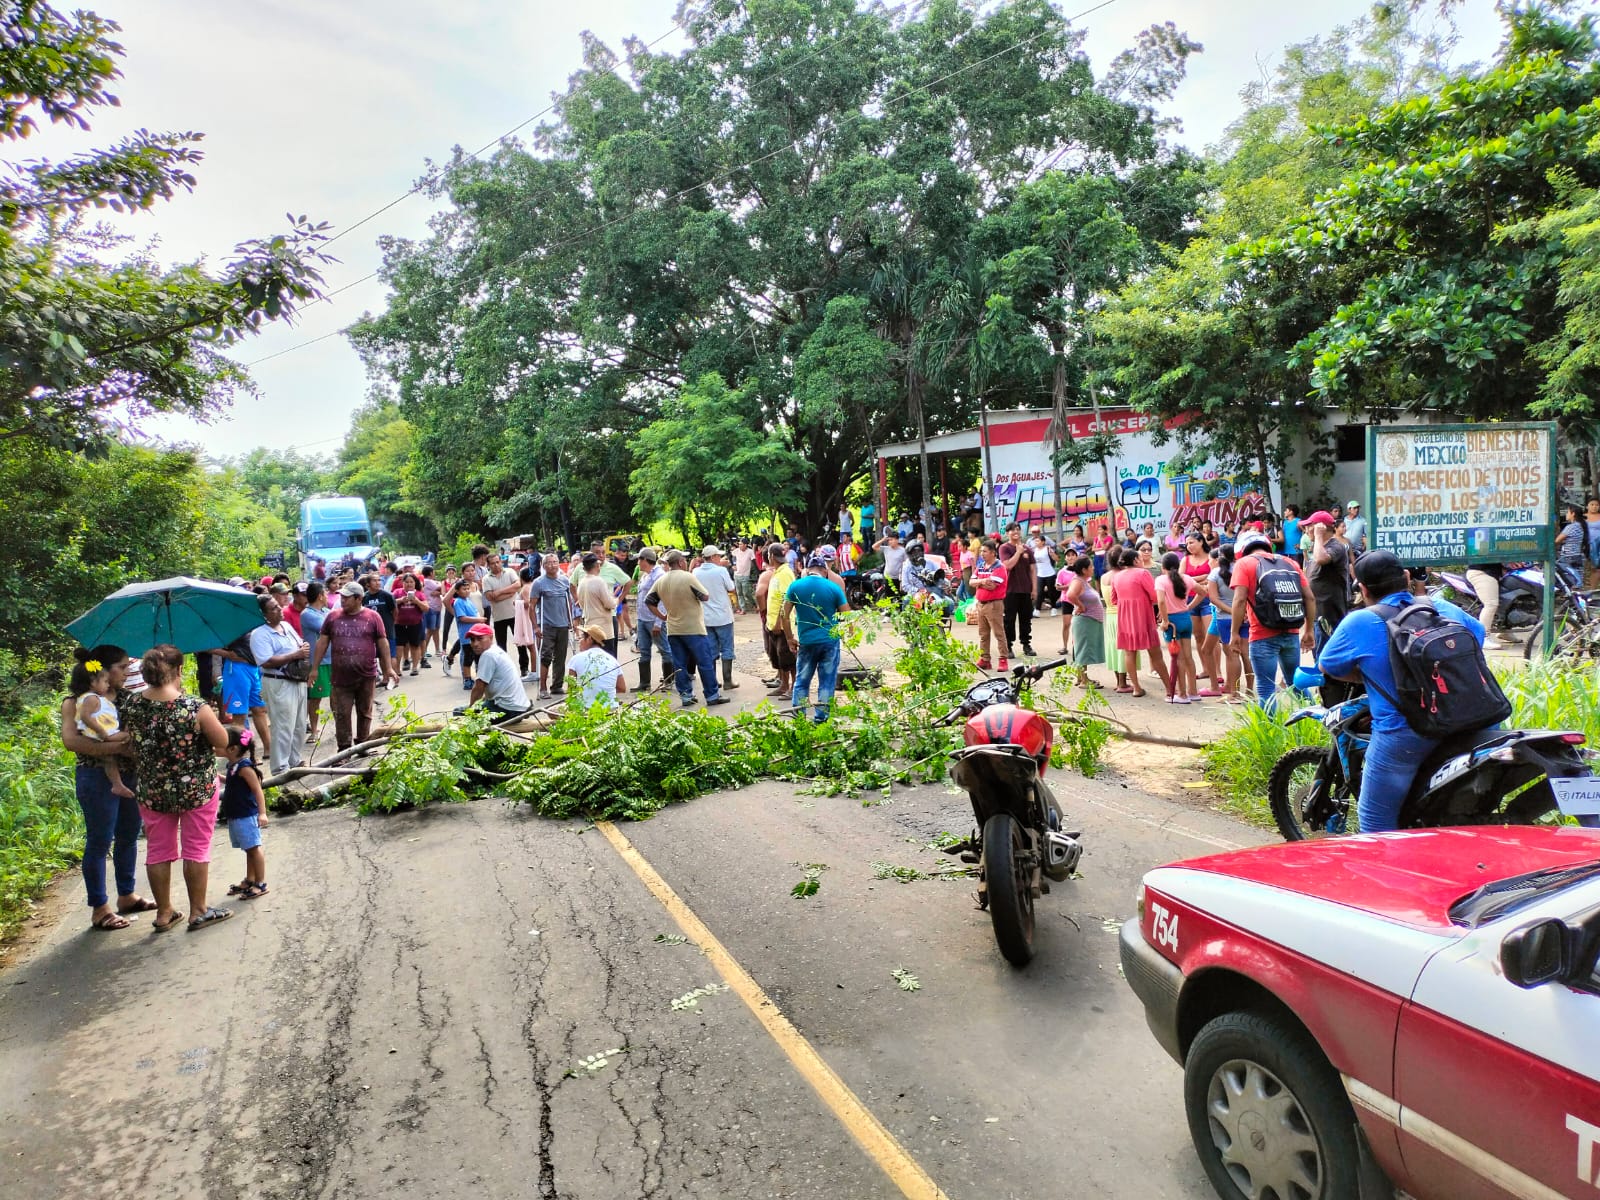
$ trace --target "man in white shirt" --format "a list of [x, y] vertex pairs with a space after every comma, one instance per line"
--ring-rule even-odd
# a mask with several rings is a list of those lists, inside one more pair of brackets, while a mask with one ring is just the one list
[[304, 762], [302, 750], [306, 735], [307, 685], [305, 676], [291, 680], [285, 672], [291, 662], [301, 669], [308, 665], [310, 651], [303, 639], [283, 617], [280, 603], [269, 594], [260, 598], [259, 605], [265, 623], [252, 631], [249, 638], [250, 651], [261, 674], [262, 699], [273, 735], [269, 749], [270, 774], [276, 775]]
[[734, 612], [735, 590], [733, 580], [727, 571], [724, 554], [720, 547], [708, 544], [701, 552], [702, 563], [692, 572], [710, 595], [701, 608], [707, 634], [711, 639], [722, 662], [722, 685], [724, 689], [735, 689], [740, 685], [733, 680], [734, 646]]
[[[513, 629], [516, 603], [521, 584], [519, 575], [504, 565], [501, 554], [489, 554], [487, 561], [487, 573], [481, 581], [482, 595], [489, 605], [489, 615], [497, 645], [502, 651], [506, 650], [509, 636]], [[529, 665], [527, 647], [518, 646], [521, 670], [526, 673]]]
[[900, 586], [901, 577], [907, 560], [906, 548], [901, 544], [900, 534], [891, 528], [885, 536], [875, 543], [873, 549], [882, 549], [883, 559], [883, 573], [886, 579], [890, 580], [896, 587]]
[[573, 686], [581, 706], [586, 709], [599, 702], [613, 709], [617, 704], [616, 696], [626, 694], [627, 688], [617, 659], [605, 650], [605, 630], [596, 625], [584, 625], [580, 631], [579, 652], [568, 661], [568, 675], [574, 679]]

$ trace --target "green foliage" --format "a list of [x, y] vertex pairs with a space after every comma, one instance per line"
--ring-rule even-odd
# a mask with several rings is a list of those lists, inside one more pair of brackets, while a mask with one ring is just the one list
[[820, 889], [820, 874], [827, 869], [827, 864], [822, 863], [794, 864], [803, 867], [803, 878], [791, 890], [791, 897], [796, 898], [809, 898], [816, 895]]
[[[439, 176], [433, 194], [447, 204], [424, 241], [387, 241], [383, 274], [394, 295], [388, 307], [351, 331], [379, 395], [394, 399], [417, 433], [410, 471], [443, 531], [570, 527], [574, 509], [596, 528], [620, 528], [636, 502], [647, 516], [690, 510], [690, 490], [657, 482], [672, 462], [658, 453], [650, 470], [632, 455], [654, 422], [682, 423], [681, 400], [714, 374], [740, 420], [716, 430], [743, 448], [750, 433], [779, 447], [772, 495], [743, 496], [760, 513], [782, 503], [786, 525], [820, 529], [877, 445], [969, 419], [975, 397], [961, 371], [931, 373], [921, 348], [949, 291], [981, 257], [973, 236], [979, 220], [1055, 165], [1131, 181], [1169, 159], [1152, 106], [1175, 87], [1194, 45], [1170, 26], [1154, 27], [1097, 79], [1082, 48], [1084, 34], [1047, 0], [884, 7], [847, 0], [801, 0], [791, 3], [685, 5], [683, 51], [659, 52], [631, 44], [628, 64], [592, 38], [551, 123], [536, 131], [532, 150], [510, 145], [484, 161], [459, 154]], [[957, 363], [974, 327], [946, 322], [948, 360]], [[1144, 229], [1181, 227], [1183, 216], [1152, 202]], [[1044, 381], [1011, 373], [1018, 397]]]
[[[322, 226], [292, 216], [288, 233], [239, 245], [220, 274], [195, 263], [165, 270], [144, 256], [109, 262], [119, 239], [84, 218], [96, 209], [135, 212], [194, 188], [198, 133], [152, 133], [142, 130], [109, 147], [55, 163], [41, 159], [7, 162], [0, 191], [0, 438], [59, 448], [105, 447], [119, 423], [166, 411], [213, 417], [249, 379], [219, 351], [319, 296]], [[90, 111], [119, 102], [108, 89], [120, 75], [116, 24], [84, 11], [65, 16], [45, 3], [8, 4], [0, 18], [0, 95], [0, 142], [17, 143], [37, 130], [39, 116], [86, 131]]]
[[875, 879], [883, 880], [892, 879], [902, 883], [909, 883], [927, 878], [926, 874], [913, 867], [899, 866], [883, 861], [874, 861], [870, 864], [873, 870]]
[[1585, 733], [1589, 746], [1600, 746], [1600, 666], [1558, 659], [1544, 660], [1530, 666], [1509, 668], [1496, 673], [1497, 677], [1514, 708], [1507, 725], [1512, 727], [1579, 731]]
[[1289, 727], [1287, 717], [1310, 701], [1285, 694], [1269, 707], [1251, 704], [1237, 710], [1232, 727], [1200, 753], [1206, 776], [1224, 793], [1224, 808], [1239, 814], [1258, 825], [1274, 826], [1267, 801], [1268, 779], [1275, 763], [1294, 746], [1328, 744], [1328, 733], [1318, 722], [1306, 720]]
[[409, 552], [424, 552], [438, 545], [439, 530], [434, 510], [427, 500], [426, 489], [419, 485], [411, 468], [417, 431], [393, 403], [373, 402], [357, 410], [330, 477], [339, 493], [363, 497], [367, 501], [370, 518], [386, 525], [386, 540]]
[[259, 447], [235, 460], [226, 461], [224, 474], [230, 491], [241, 491], [246, 499], [275, 517], [285, 529], [292, 531], [298, 525], [300, 504], [308, 495], [333, 489], [332, 465], [322, 456], [300, 454], [293, 450], [281, 450]]
[[481, 706], [448, 721], [442, 731], [431, 736], [410, 737], [394, 746], [379, 760], [372, 781], [363, 789], [358, 811], [364, 814], [376, 811], [391, 811], [400, 806], [418, 806], [431, 802], [465, 802], [471, 798], [464, 787], [472, 768], [490, 769], [510, 757], [509, 740], [502, 732], [488, 728], [492, 714]]
[[793, 511], [802, 506], [808, 463], [788, 447], [780, 433], [758, 430], [750, 420], [753, 386], [731, 391], [718, 374], [711, 373], [682, 388], [674, 399], [664, 404], [659, 418], [644, 428], [634, 440], [638, 463], [631, 476], [635, 515], [648, 525], [665, 516], [697, 543], [704, 544], [752, 513]]
[[642, 820], [670, 803], [681, 802], [708, 791], [746, 785], [758, 778], [758, 769], [744, 750], [739, 728], [705, 711], [664, 711], [653, 703], [641, 703], [613, 712], [598, 704], [586, 712], [573, 703], [546, 733], [521, 751], [518, 774], [504, 786], [507, 797], [532, 805], [541, 815], [561, 819], [580, 815], [594, 819]]
[[920, 981], [918, 977], [905, 968], [897, 967], [890, 974], [895, 980], [900, 990], [911, 992], [921, 989]]
[[[1445, 44], [1412, 28], [1410, 15], [1397, 6], [1382, 6], [1370, 19], [1287, 49], [1274, 75], [1245, 89], [1246, 112], [1230, 127], [1209, 171], [1217, 190], [1200, 215], [1198, 236], [1186, 246], [1171, 245], [1165, 264], [1133, 280], [1090, 322], [1096, 338], [1096, 373], [1108, 393], [1175, 424], [1158, 436], [1175, 441], [1183, 459], [1210, 462], [1225, 473], [1264, 477], [1283, 471], [1297, 447], [1320, 436], [1320, 409], [1297, 401], [1308, 391], [1307, 374], [1290, 363], [1289, 349], [1337, 305], [1337, 271], [1324, 269], [1282, 276], [1257, 269], [1236, 252], [1241, 240], [1260, 239], [1318, 210], [1318, 196], [1338, 185], [1356, 157], [1338, 138], [1310, 137], [1312, 129], [1369, 118], [1400, 97], [1416, 95], [1440, 83]], [[1310, 465], [1332, 467], [1320, 454]]]
[[1318, 131], [1349, 158], [1343, 178], [1273, 232], [1237, 251], [1251, 292], [1318, 287], [1323, 301], [1298, 330], [1283, 328], [1274, 343], [1320, 401], [1384, 414], [1441, 411], [1459, 419], [1494, 419], [1527, 415], [1544, 397], [1546, 365], [1534, 348], [1560, 338], [1570, 310], [1561, 299], [1562, 264], [1572, 251], [1563, 222], [1544, 219], [1564, 204], [1556, 183], [1592, 188], [1600, 181], [1600, 158], [1593, 151], [1600, 128], [1600, 36], [1591, 17], [1569, 22], [1541, 5], [1502, 9], [1510, 34], [1491, 70], [1453, 78], [1430, 94], [1405, 99], [1376, 113]]
[[56, 701], [42, 701], [0, 722], [0, 941], [13, 935], [27, 917], [31, 901], [40, 894], [56, 874], [81, 860], [85, 827], [75, 797], [72, 756], [62, 748], [59, 735], [59, 709]]

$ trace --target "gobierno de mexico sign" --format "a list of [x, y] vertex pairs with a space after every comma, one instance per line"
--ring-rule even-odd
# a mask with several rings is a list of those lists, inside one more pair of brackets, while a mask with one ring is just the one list
[[1412, 566], [1482, 562], [1550, 561], [1554, 552], [1556, 433], [1552, 422], [1368, 427], [1370, 549], [1387, 549]]

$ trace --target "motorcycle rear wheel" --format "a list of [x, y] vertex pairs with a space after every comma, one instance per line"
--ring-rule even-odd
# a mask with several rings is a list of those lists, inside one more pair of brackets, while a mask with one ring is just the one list
[[1308, 793], [1314, 785], [1329, 789], [1333, 787], [1329, 759], [1333, 752], [1330, 748], [1321, 746], [1299, 746], [1289, 751], [1275, 764], [1269, 777], [1268, 792], [1270, 808], [1281, 835], [1289, 842], [1353, 832], [1354, 805], [1348, 805], [1345, 829], [1330, 831], [1325, 824], [1308, 823], [1303, 812]]
[[1026, 849], [1022, 827], [1009, 813], [992, 814], [983, 826], [983, 874], [995, 939], [1002, 954], [1014, 967], [1026, 966], [1033, 958], [1034, 906], [1031, 880], [1021, 863]]

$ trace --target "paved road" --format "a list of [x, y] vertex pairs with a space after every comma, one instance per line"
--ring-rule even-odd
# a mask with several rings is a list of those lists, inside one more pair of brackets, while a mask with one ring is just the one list
[[[244, 1197], [883, 1197], [900, 1195], [734, 992], [715, 992], [678, 1011], [673, 1000], [721, 979], [695, 946], [656, 942], [679, 927], [600, 831], [485, 802], [365, 820], [344, 809], [275, 820], [268, 832], [272, 894], [204, 933], [88, 934], [74, 912], [28, 959], [0, 975], [0, 1194], [11, 1200], [151, 1194]], [[939, 830], [965, 831], [964, 798], [930, 786], [873, 807], [773, 784], [702, 798], [622, 831], [908, 1153], [951, 1198], [1099, 1196], [1196, 1200], [1210, 1195], [1186, 1142], [1177, 1069], [1156, 1048], [1118, 972], [1112, 922], [1129, 914], [1139, 873], [1157, 863], [1256, 837], [1243, 827], [1111, 784], [1081, 782], [1069, 806], [1088, 839], [1082, 877], [1041, 900], [1037, 961], [1020, 973], [1003, 963], [963, 880], [875, 880], [873, 862], [927, 868], [949, 863], [924, 845]], [[817, 897], [791, 898], [803, 863], [827, 863]], [[232, 878], [240, 856], [218, 840], [218, 879]], [[921, 991], [900, 992], [890, 972], [902, 966], [921, 978]], [[624, 1050], [591, 1074], [580, 1060], [617, 1047]]]

